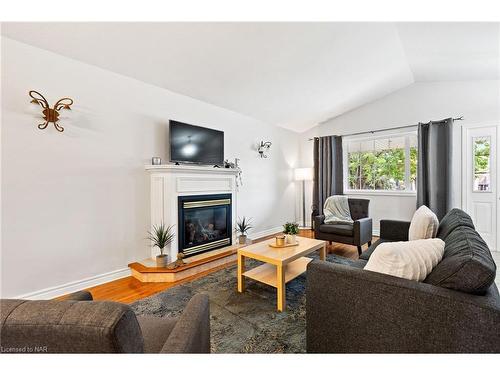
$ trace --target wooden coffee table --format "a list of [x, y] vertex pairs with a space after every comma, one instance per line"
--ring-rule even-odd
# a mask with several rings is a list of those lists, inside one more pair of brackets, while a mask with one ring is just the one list
[[[325, 260], [326, 256], [326, 242], [324, 241], [301, 237], [297, 237], [299, 245], [290, 247], [280, 248], [274, 248], [269, 246], [270, 243], [274, 243], [275, 239], [268, 240], [238, 249], [238, 292], [242, 293], [245, 289], [245, 277], [264, 283], [273, 287], [277, 288], [277, 310], [281, 312], [285, 310], [286, 306], [286, 283], [287, 283], [306, 271], [307, 264], [313, 259], [304, 256], [316, 251], [320, 250], [320, 259]], [[251, 258], [266, 263], [247, 271], [245, 269], [245, 258]]]

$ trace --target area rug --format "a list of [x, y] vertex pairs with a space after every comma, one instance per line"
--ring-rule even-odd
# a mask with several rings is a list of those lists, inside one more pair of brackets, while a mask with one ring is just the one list
[[[198, 279], [135, 302], [130, 306], [139, 315], [148, 315], [174, 317], [179, 316], [192, 296], [198, 293], [208, 294], [210, 300], [211, 340], [211, 353], [302, 353], [306, 352], [305, 335], [306, 324], [305, 317], [305, 289], [306, 273], [303, 274], [286, 285], [287, 310], [279, 314], [276, 310], [276, 289], [250, 279], [246, 279], [246, 291], [242, 293], [237, 293], [236, 264]], [[339, 263], [347, 263], [348, 259], [328, 254], [327, 260]], [[247, 261], [247, 269], [259, 264], [254, 261]], [[314, 254], [311, 258], [318, 258]]]

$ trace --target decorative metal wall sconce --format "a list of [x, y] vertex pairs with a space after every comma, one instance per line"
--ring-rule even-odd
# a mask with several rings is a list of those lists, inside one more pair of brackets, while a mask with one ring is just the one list
[[259, 146], [258, 147], [258, 151], [260, 155], [261, 158], [267, 158], [266, 152], [268, 151], [272, 144], [271, 142], [267, 141], [266, 142], [262, 141], [261, 141]]
[[38, 125], [38, 128], [43, 130], [47, 127], [49, 123], [53, 123], [56, 130], [60, 132], [64, 132], [64, 128], [58, 124], [59, 116], [59, 111], [63, 109], [71, 110], [70, 106], [73, 104], [73, 100], [70, 98], [65, 98], [59, 99], [54, 105], [51, 109], [48, 102], [43, 95], [36, 91], [32, 90], [29, 92], [29, 96], [32, 98], [31, 103], [40, 105], [43, 109], [42, 113], [43, 113], [45, 122]]

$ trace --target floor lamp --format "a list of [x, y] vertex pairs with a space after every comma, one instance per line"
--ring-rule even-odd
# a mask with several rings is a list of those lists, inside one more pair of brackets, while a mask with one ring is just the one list
[[306, 227], [305, 208], [305, 182], [313, 179], [313, 169], [311, 168], [296, 168], [295, 171], [295, 180], [298, 181], [302, 181], [302, 225], [304, 229]]

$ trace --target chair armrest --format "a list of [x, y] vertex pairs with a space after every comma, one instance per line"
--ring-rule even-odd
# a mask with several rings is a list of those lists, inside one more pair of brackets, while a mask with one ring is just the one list
[[353, 225], [354, 241], [355, 245], [362, 245], [372, 240], [373, 235], [372, 226], [372, 218], [363, 218], [358, 220], [354, 221]]
[[208, 296], [203, 294], [197, 294], [190, 300], [168, 338], [163, 347], [160, 353], [210, 353], [210, 325], [209, 302]]
[[143, 337], [135, 314], [128, 305], [109, 301], [97, 301], [93, 302], [83, 301], [29, 300], [0, 300], [0, 309], [2, 313], [2, 323], [0, 327], [0, 334], [3, 348], [34, 348], [36, 354], [38, 347], [41, 352], [56, 353], [143, 353]]
[[324, 215], [319, 215], [314, 217], [314, 229], [316, 237], [320, 236], [319, 235], [319, 229], [320, 225], [324, 223], [325, 217]]
[[409, 221], [389, 220], [380, 220], [380, 238], [387, 240], [396, 241], [408, 241], [408, 235], [410, 223]]
[[91, 293], [87, 291], [83, 290], [82, 291], [78, 291], [67, 295], [60, 298], [57, 300], [83, 301], [93, 301], [93, 297]]
[[315, 216], [314, 220], [315, 224], [315, 228], [324, 223], [325, 217], [324, 215], [317, 215], [319, 216]]
[[486, 296], [471, 295], [419, 282], [404, 279], [343, 265], [315, 260], [309, 263], [307, 270], [306, 285], [306, 340], [308, 352], [333, 353], [379, 353], [392, 352], [413, 353], [500, 352], [500, 305], [498, 301], [498, 291], [493, 284]]

